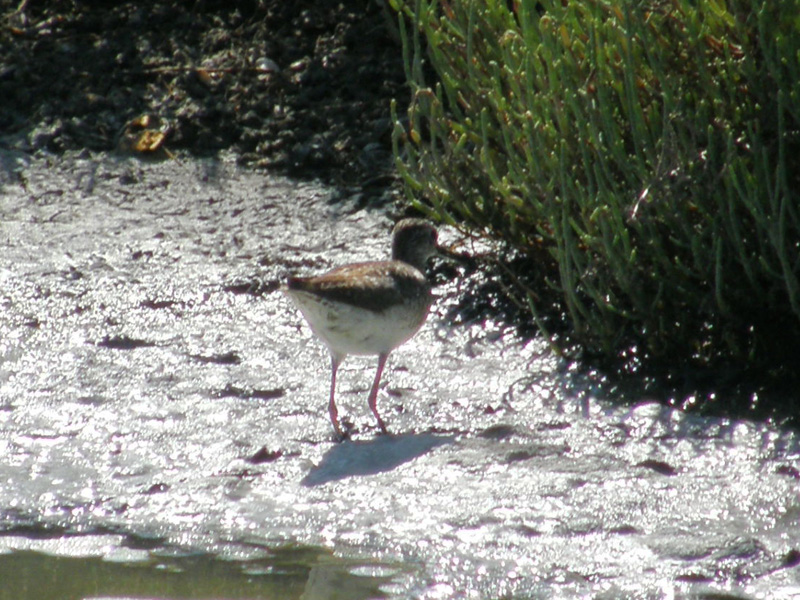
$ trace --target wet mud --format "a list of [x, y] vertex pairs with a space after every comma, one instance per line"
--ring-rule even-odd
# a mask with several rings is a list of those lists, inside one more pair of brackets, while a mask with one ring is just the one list
[[[436, 304], [420, 334], [391, 354], [378, 401], [391, 435], [380, 435], [365, 401], [376, 363], [373, 358], [347, 358], [339, 373], [340, 415], [351, 424], [352, 440], [337, 444], [326, 413], [330, 360], [278, 286], [287, 274], [315, 274], [342, 263], [387, 256], [392, 218], [385, 207], [365, 203], [324, 186], [245, 170], [224, 159], [150, 163], [89, 152], [52, 157], [5, 152], [0, 158], [0, 569], [17, 571], [18, 565], [65, 574], [70, 556], [103, 578], [123, 563], [150, 578], [163, 577], [163, 557], [178, 557], [174, 570], [192, 573], [196, 562], [229, 563], [187, 596], [206, 598], [218, 583], [235, 598], [237, 577], [252, 570], [267, 573], [247, 595], [270, 598], [274, 577], [290, 570], [290, 597], [334, 597], [354, 584], [364, 597], [473, 598], [698, 598], [785, 598], [800, 592], [800, 448], [796, 433], [759, 423], [688, 415], [647, 399], [622, 407], [575, 383], [571, 366], [560, 361], [540, 338], [522, 339], [501, 322], [456, 319], [481, 287], [481, 272], [434, 265]], [[147, 587], [103, 591], [106, 595], [173, 594]], [[308, 592], [311, 580], [333, 585], [317, 596]], [[442, 229], [444, 244], [460, 243], [458, 232]], [[297, 548], [307, 549], [301, 558], [285, 560]], [[468, 241], [462, 251], [481, 252]]]

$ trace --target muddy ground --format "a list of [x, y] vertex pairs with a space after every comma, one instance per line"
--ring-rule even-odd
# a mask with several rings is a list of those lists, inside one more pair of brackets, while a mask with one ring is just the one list
[[391, 158], [390, 100], [394, 98], [404, 107], [408, 97], [399, 42], [392, 32], [392, 21], [382, 2], [371, 0], [251, 1], [141, 2], [36, 2], [4, 3], [0, 13], [0, 144], [25, 151], [84, 149], [95, 151], [130, 150], [130, 138], [144, 125], [136, 120], [148, 115], [147, 128], [159, 134], [158, 149], [206, 156], [231, 149], [242, 163], [345, 186], [384, 187], [390, 178]]

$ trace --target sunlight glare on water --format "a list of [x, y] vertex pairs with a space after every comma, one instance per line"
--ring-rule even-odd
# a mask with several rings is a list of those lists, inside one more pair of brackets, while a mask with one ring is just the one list
[[[0, 307], [0, 540], [2, 581], [15, 583], [1, 600], [58, 599], [54, 586], [25, 598], [22, 586], [55, 580], [35, 575], [48, 572], [74, 597], [167, 597], [177, 588], [184, 597], [313, 597], [308, 590], [344, 589], [349, 597], [446, 598], [700, 597], [781, 598], [797, 590], [800, 529], [800, 450], [796, 433], [757, 423], [691, 415], [644, 398], [625, 405], [607, 400], [569, 364], [551, 354], [545, 339], [523, 340], [494, 321], [454, 322], [451, 316], [474, 301], [470, 278], [442, 285], [437, 303], [422, 330], [389, 358], [378, 402], [392, 434], [379, 436], [365, 398], [375, 369], [374, 357], [348, 359], [341, 370], [340, 413], [353, 424], [352, 440], [335, 443], [327, 413], [330, 358], [277, 287], [288, 273], [313, 274], [344, 262], [387, 256], [390, 220], [377, 210], [341, 211], [325, 201], [332, 192], [314, 183], [287, 181], [241, 170], [230, 163], [171, 162], [131, 166], [123, 160], [68, 159], [32, 162], [19, 177], [0, 189]], [[82, 193], [74, 180], [88, 167], [97, 175], [95, 193]], [[57, 204], [37, 202], [55, 188], [63, 191]], [[443, 240], [459, 235], [443, 226]], [[81, 549], [92, 538], [103, 544]]]

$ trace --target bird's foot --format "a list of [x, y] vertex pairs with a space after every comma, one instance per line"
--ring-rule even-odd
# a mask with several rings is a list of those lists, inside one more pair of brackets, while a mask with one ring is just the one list
[[350, 440], [352, 434], [355, 430], [354, 424], [348, 421], [344, 421], [341, 425], [338, 423], [335, 424], [334, 440], [338, 443], [342, 442], [346, 440]]
[[383, 421], [379, 419], [378, 421], [379, 435], [391, 435]]

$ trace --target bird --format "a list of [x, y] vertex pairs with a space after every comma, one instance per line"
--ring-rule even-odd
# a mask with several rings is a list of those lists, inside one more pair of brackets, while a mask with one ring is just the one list
[[348, 355], [378, 355], [377, 369], [368, 397], [368, 404], [382, 433], [387, 433], [387, 428], [377, 409], [378, 388], [389, 354], [416, 334], [426, 320], [434, 298], [425, 275], [426, 264], [431, 255], [448, 255], [437, 243], [437, 229], [427, 220], [406, 217], [392, 228], [391, 260], [352, 263], [338, 267], [321, 275], [309, 277], [289, 277], [283, 289], [306, 319], [312, 331], [328, 348], [331, 358], [331, 373], [328, 411], [336, 436], [341, 440], [347, 437], [340, 426], [335, 399], [337, 370]]

